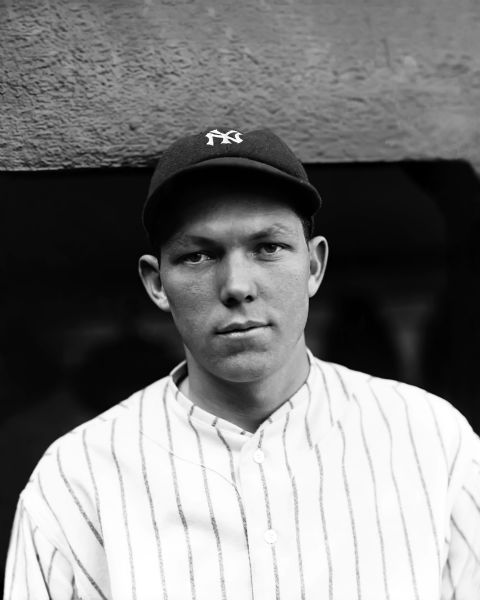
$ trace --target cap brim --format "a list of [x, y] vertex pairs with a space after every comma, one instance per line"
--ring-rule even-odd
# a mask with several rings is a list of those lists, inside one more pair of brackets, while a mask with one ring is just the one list
[[162, 192], [170, 192], [174, 185], [190, 173], [211, 169], [238, 169], [254, 171], [268, 175], [284, 182], [288, 182], [301, 192], [292, 199], [292, 206], [306, 217], [312, 216], [321, 206], [322, 201], [318, 190], [308, 182], [288, 174], [270, 165], [250, 159], [241, 157], [223, 157], [203, 161], [181, 170], [162, 182], [146, 201], [142, 215], [142, 222], [148, 234], [151, 230], [155, 214], [160, 209], [158, 205]]

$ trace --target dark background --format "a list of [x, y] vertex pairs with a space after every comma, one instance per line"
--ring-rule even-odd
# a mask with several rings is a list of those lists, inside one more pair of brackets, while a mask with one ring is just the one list
[[[43, 451], [59, 435], [123, 399], [135, 390], [160, 377], [182, 359], [182, 347], [168, 315], [162, 313], [148, 300], [137, 274], [138, 255], [148, 250], [139, 217], [151, 173], [148, 169], [116, 170], [0, 174], [0, 395], [1, 401], [0, 450], [3, 462], [0, 501], [0, 565], [5, 556], [16, 500]], [[451, 401], [470, 421], [475, 430], [480, 433], [479, 381], [480, 307], [480, 181], [466, 162], [446, 162], [306, 165], [310, 177], [325, 200], [315, 228], [329, 239], [331, 253], [326, 278], [311, 307], [306, 341], [317, 356], [374, 374], [416, 384]]]

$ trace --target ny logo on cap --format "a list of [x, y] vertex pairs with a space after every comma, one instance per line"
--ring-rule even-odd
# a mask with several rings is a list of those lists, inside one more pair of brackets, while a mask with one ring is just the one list
[[[214, 146], [214, 138], [221, 139], [221, 144], [229, 144], [233, 142], [237, 143], [241, 143], [243, 141], [240, 137], [242, 134], [239, 132], [234, 130], [230, 130], [226, 133], [223, 133], [215, 129], [206, 134], [208, 140], [206, 145]], [[234, 136], [230, 135], [234, 133]]]

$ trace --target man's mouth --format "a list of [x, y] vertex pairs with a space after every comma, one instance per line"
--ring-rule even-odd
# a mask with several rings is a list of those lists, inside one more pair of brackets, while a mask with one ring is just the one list
[[233, 322], [221, 327], [216, 332], [221, 335], [239, 335], [246, 334], [251, 331], [252, 331], [269, 326], [265, 322], [250, 320], [249, 321]]

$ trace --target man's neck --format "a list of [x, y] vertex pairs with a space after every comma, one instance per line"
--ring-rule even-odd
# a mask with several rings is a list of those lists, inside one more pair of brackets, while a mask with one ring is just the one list
[[187, 353], [188, 376], [180, 385], [180, 391], [199, 407], [248, 431], [253, 432], [280, 406], [286, 401], [303, 385], [307, 378], [309, 370], [309, 361], [304, 342], [302, 339], [287, 360], [279, 369], [263, 378], [250, 382], [234, 382], [226, 381], [216, 377], [203, 369]]

